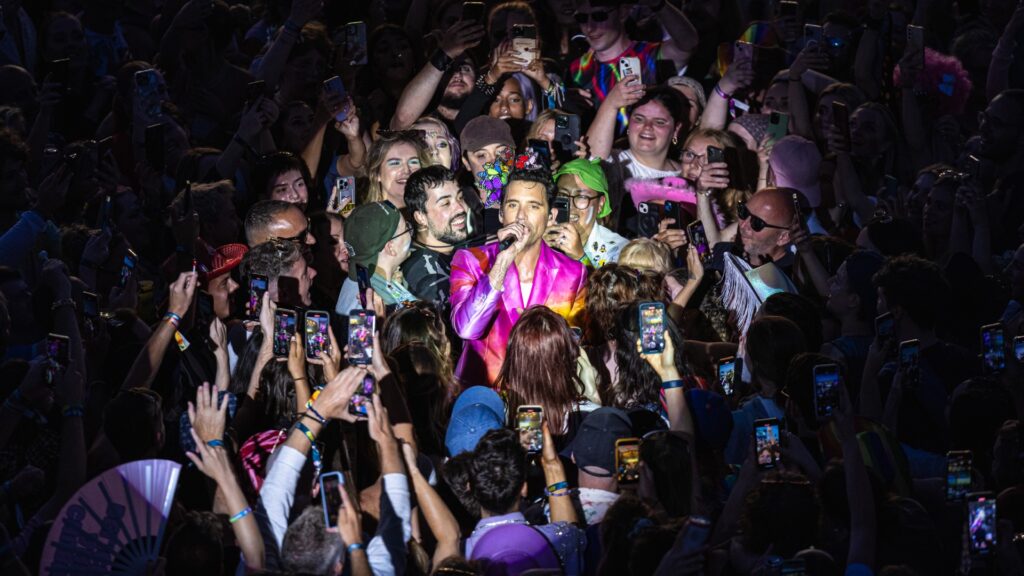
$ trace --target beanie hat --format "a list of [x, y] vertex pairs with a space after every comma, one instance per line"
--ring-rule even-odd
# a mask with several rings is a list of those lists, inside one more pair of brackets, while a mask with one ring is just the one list
[[479, 116], [467, 122], [460, 135], [460, 147], [465, 152], [475, 151], [492, 144], [504, 144], [514, 149], [515, 144], [510, 127], [505, 121], [487, 116]]

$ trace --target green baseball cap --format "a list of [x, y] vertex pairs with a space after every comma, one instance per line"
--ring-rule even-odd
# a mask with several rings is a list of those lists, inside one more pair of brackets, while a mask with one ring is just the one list
[[571, 174], [578, 176], [584, 185], [588, 188], [604, 195], [605, 201], [603, 208], [597, 218], [603, 218], [611, 214], [611, 202], [608, 193], [608, 184], [607, 179], [600, 165], [600, 160], [595, 158], [591, 160], [585, 159], [575, 159], [561, 166], [553, 176], [555, 183], [563, 175]]
[[389, 202], [374, 202], [356, 207], [345, 221], [344, 237], [349, 253], [349, 264], [349, 275], [354, 280], [357, 276], [357, 265], [365, 266], [372, 276], [379, 254], [395, 235], [403, 219], [399, 210]]

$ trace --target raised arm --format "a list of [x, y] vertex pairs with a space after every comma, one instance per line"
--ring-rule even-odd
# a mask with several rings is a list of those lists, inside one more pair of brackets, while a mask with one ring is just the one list
[[433, 566], [437, 566], [440, 562], [449, 557], [458, 555], [461, 536], [460, 529], [457, 521], [442, 499], [422, 474], [416, 464], [416, 453], [414, 447], [406, 443], [402, 443], [402, 450], [407, 470], [412, 481], [419, 507], [432, 533], [437, 540], [437, 544], [432, 559]]
[[1009, 75], [1013, 62], [1013, 57], [1020, 39], [1024, 30], [1024, 4], [1018, 4], [997, 45], [993, 51], [986, 81], [986, 92], [987, 100], [991, 100], [1001, 92], [1011, 87], [1009, 81]]
[[677, 70], [686, 67], [693, 52], [697, 48], [699, 37], [698, 31], [681, 10], [671, 3], [660, 0], [641, 0], [640, 5], [653, 5], [658, 22], [671, 39], [663, 43], [659, 55], [664, 59], [671, 59]]
[[268, 87], [276, 89], [280, 78], [283, 73], [292, 49], [300, 40], [302, 27], [319, 14], [323, 7], [323, 0], [293, 0], [290, 13], [287, 19], [265, 55], [253, 71], [256, 78], [265, 82]]
[[170, 285], [168, 313], [161, 321], [134, 362], [122, 385], [122, 390], [137, 387], [148, 388], [159, 370], [169, 345], [172, 340], [182, 318], [187, 314], [194, 295], [197, 279], [195, 273], [187, 272], [179, 275], [178, 279]]
[[674, 344], [667, 329], [664, 333], [665, 346], [661, 353], [643, 353], [640, 338], [636, 342], [637, 351], [658, 375], [661, 380], [668, 414], [670, 430], [682, 432], [693, 438], [694, 426], [692, 415], [687, 405], [682, 378], [675, 363], [675, 355]]
[[485, 31], [482, 25], [469, 21], [458, 21], [444, 33], [439, 47], [428, 62], [405, 88], [401, 95], [391, 122], [391, 130], [406, 130], [425, 112], [448, 68], [467, 50], [477, 46], [484, 37]]
[[710, 129], [725, 130], [728, 121], [729, 103], [734, 94], [749, 86], [754, 81], [754, 73], [751, 61], [743, 58], [732, 63], [707, 98], [707, 105], [701, 117], [701, 127]]
[[[555, 486], [566, 482], [566, 473], [557, 452], [554, 441], [549, 429], [547, 420], [542, 422], [543, 444], [541, 459], [545, 483], [547, 487], [546, 491]], [[548, 494], [548, 500], [550, 511], [549, 518], [552, 523], [561, 522], [576, 524], [580, 522], [566, 483], [564, 488], [553, 489]]]
[[631, 106], [640, 100], [644, 93], [644, 88], [640, 78], [634, 75], [622, 77], [609, 92], [599, 107], [586, 135], [591, 148], [592, 155], [606, 160], [611, 158], [613, 144], [616, 137], [616, 124], [620, 109]]
[[811, 43], [801, 51], [788, 69], [788, 94], [790, 122], [790, 132], [814, 141], [813, 120], [814, 115], [807, 97], [807, 92], [804, 81], [807, 72], [812, 69], [817, 70], [826, 68], [828, 64], [828, 58], [815, 43]]
[[854, 75], [856, 80], [855, 84], [864, 91], [870, 101], [877, 100], [881, 94], [882, 84], [882, 76], [885, 72], [881, 57], [882, 51], [882, 39], [881, 30], [884, 20], [887, 16], [884, 4], [878, 0], [868, 1], [868, 13], [866, 19], [867, 24], [864, 28], [858, 45], [854, 63]]

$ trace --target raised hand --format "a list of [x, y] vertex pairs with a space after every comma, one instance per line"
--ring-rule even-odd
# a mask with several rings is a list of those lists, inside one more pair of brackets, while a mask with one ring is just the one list
[[646, 353], [642, 352], [642, 346], [640, 337], [636, 341], [636, 350], [658, 375], [663, 382], [680, 379], [678, 370], [675, 364], [674, 344], [667, 329], [663, 333], [663, 337], [665, 344], [663, 351], [659, 353]]
[[608, 93], [602, 106], [607, 105], [615, 109], [631, 106], [644, 97], [644, 87], [638, 76], [633, 75], [629, 75], [620, 79]]
[[226, 421], [228, 398], [227, 393], [222, 396], [218, 405], [218, 389], [205, 381], [197, 390], [195, 403], [189, 401], [188, 406], [188, 415], [197, 439], [197, 444], [203, 444], [212, 440], [219, 440], [223, 438]]
[[473, 21], [456, 21], [444, 34], [440, 41], [440, 49], [450, 58], [455, 59], [462, 55], [465, 51], [478, 46], [483, 39], [486, 33], [485, 27]]
[[178, 278], [169, 286], [169, 302], [168, 311], [182, 317], [187, 313], [193, 301], [198, 281], [197, 274], [192, 272], [184, 272], [179, 274]]

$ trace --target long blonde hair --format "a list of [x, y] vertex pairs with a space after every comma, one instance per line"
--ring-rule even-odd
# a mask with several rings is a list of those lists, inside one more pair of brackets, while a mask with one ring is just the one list
[[392, 146], [399, 144], [409, 144], [415, 148], [422, 167], [430, 165], [430, 155], [422, 135], [422, 131], [408, 130], [406, 131], [381, 131], [378, 139], [373, 143], [367, 158], [368, 196], [363, 203], [378, 202], [386, 200], [386, 193], [381, 186], [380, 171]]

